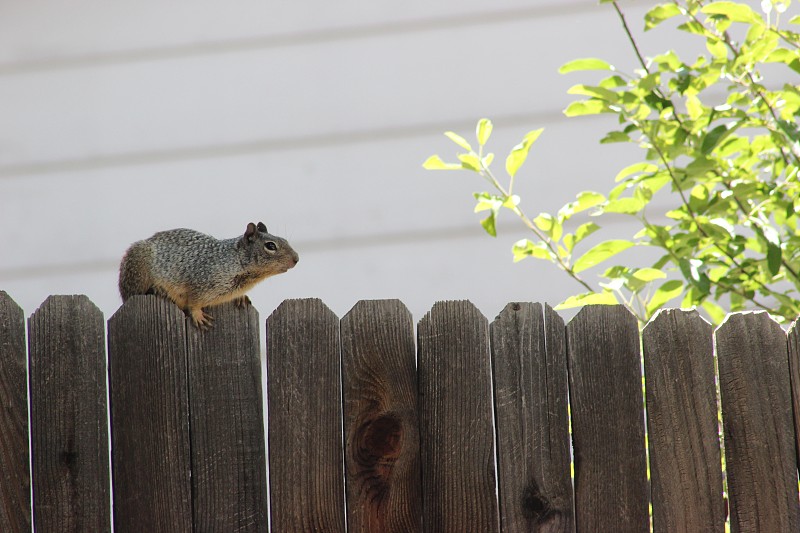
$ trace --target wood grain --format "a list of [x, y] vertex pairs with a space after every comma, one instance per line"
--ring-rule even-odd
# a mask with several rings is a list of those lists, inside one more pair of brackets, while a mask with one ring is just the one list
[[22, 533], [31, 531], [29, 458], [28, 443], [27, 374], [26, 366], [25, 325], [23, 311], [6, 292], [0, 290], [0, 531], [11, 533]]
[[498, 507], [495, 490], [495, 457], [493, 439], [491, 376], [487, 323], [485, 318], [470, 302], [438, 302], [418, 324], [420, 428], [424, 530], [433, 533], [490, 533], [499, 531]]
[[421, 531], [421, 497], [414, 334], [411, 314], [399, 300], [360, 301], [341, 321], [344, 416], [346, 483], [348, 531], [360, 533], [412, 533]]
[[114, 529], [116, 533], [180, 533], [192, 531], [191, 473], [188, 404], [186, 334], [187, 320], [181, 310], [167, 300], [153, 296], [133, 296], [108, 321], [113, 482], [114, 486]]
[[792, 398], [792, 408], [794, 424], [795, 440], [796, 460], [799, 468], [800, 466], [800, 329], [800, 320], [795, 320], [790, 327], [788, 334], [788, 348], [789, 366], [790, 382]]
[[110, 530], [109, 459], [106, 390], [105, 320], [101, 311], [85, 296], [50, 296], [29, 319], [29, 356], [30, 372], [34, 526], [37, 532], [71, 533], [101, 532]]
[[340, 368], [339, 320], [319, 299], [284, 301], [267, 320], [268, 414], [269, 471], [271, 530], [276, 533], [302, 533], [306, 532], [345, 533]]
[[253, 307], [239, 308], [230, 303], [213, 308], [214, 327], [204, 332], [188, 326], [188, 351], [189, 403], [191, 438], [193, 515], [194, 531], [247, 532], [267, 532], [267, 511], [266, 468], [259, 340], [259, 315]]
[[550, 307], [529, 303], [510, 303], [490, 326], [495, 394], [495, 409], [499, 472], [500, 521], [503, 533], [534, 532], [574, 532], [573, 494], [570, 473], [570, 455], [568, 405], [568, 385], [564, 322]]
[[583, 532], [645, 533], [649, 531], [648, 503], [642, 386], [638, 325], [636, 320], [623, 306], [589, 306], [582, 309], [567, 325], [567, 333], [573, 446], [575, 466], [575, 501], [577, 530]]
[[713, 327], [695, 311], [661, 310], [643, 330], [643, 344], [646, 385], [647, 416], [654, 533], [724, 532], [725, 521], [713, 347]]
[[716, 339], [724, 432], [731, 528], [732, 532], [796, 532], [800, 528], [797, 471], [787, 347], [786, 337], [781, 327], [765, 313], [743, 313], [729, 316], [716, 332]]

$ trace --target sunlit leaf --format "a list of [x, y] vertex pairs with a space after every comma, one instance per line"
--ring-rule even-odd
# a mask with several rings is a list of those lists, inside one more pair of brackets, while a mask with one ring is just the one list
[[723, 15], [735, 22], [763, 23], [763, 19], [757, 14], [748, 5], [741, 3], [726, 1], [719, 1], [703, 6], [701, 12], [708, 14], [716, 14]]
[[578, 101], [570, 103], [563, 113], [569, 117], [598, 114], [610, 111], [606, 102], [598, 99], [592, 99], [590, 100]]
[[514, 147], [509, 154], [506, 160], [506, 170], [509, 175], [513, 177], [521, 166], [525, 161], [528, 155], [531, 145], [536, 141], [543, 131], [543, 128], [541, 128], [527, 133], [521, 142]]
[[430, 170], [459, 170], [463, 168], [461, 164], [457, 163], [447, 163], [442, 160], [438, 155], [433, 155], [428, 158], [423, 164], [423, 168]]
[[652, 29], [665, 20], [677, 15], [681, 12], [679, 7], [675, 4], [659, 4], [648, 11], [645, 15], [645, 31]]
[[496, 237], [496, 217], [494, 212], [491, 212], [489, 216], [481, 221], [482, 226], [489, 235]]
[[588, 305], [614, 305], [619, 303], [615, 294], [610, 291], [602, 291], [604, 292], [592, 293], [585, 293], [569, 297], [553, 308], [556, 310], [560, 310], [573, 308]]
[[596, 245], [586, 252], [574, 262], [573, 270], [577, 273], [592, 267], [629, 248], [635, 245], [633, 242], [625, 240], [607, 240]]
[[605, 61], [597, 58], [583, 58], [570, 61], [559, 68], [559, 73], [564, 74], [575, 71], [594, 70], [614, 70], [614, 67]]
[[478, 142], [481, 146], [485, 145], [489, 138], [491, 134], [493, 127], [492, 123], [489, 119], [483, 118], [478, 123], [476, 129], [476, 134]]
[[653, 268], [640, 268], [633, 273], [632, 276], [640, 280], [645, 282], [649, 282], [658, 279], [666, 278], [666, 274], [661, 270]]
[[683, 283], [679, 280], [670, 280], [661, 285], [655, 292], [647, 304], [647, 308], [648, 314], [652, 314], [656, 310], [661, 308], [664, 304], [677, 297], [683, 292]]
[[553, 256], [551, 251], [547, 246], [547, 244], [541, 241], [535, 242], [526, 239], [522, 239], [514, 244], [512, 251], [514, 257], [514, 261], [517, 262], [529, 257], [541, 259], [553, 260]]
[[470, 144], [461, 136], [451, 131], [448, 131], [443, 134], [455, 143], [464, 149], [470, 151], [472, 151]]
[[658, 170], [658, 166], [648, 162], [641, 162], [639, 163], [633, 164], [626, 167], [619, 172], [615, 178], [615, 182], [619, 182], [634, 174], [645, 174], [654, 172]]

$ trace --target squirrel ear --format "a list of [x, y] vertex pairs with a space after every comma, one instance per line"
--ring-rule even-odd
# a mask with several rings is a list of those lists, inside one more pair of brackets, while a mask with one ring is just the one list
[[250, 222], [247, 227], [246, 231], [244, 235], [244, 238], [248, 240], [252, 240], [252, 238], [256, 231], [256, 226], [254, 223]]
[[263, 222], [259, 222], [257, 226], [257, 229], [261, 232], [269, 233], [267, 228]]

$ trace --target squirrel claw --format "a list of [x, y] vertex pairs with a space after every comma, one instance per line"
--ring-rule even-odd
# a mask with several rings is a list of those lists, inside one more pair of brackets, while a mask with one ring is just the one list
[[252, 305], [250, 298], [246, 295], [242, 296], [234, 299], [234, 302], [237, 308], [244, 308], [248, 306]]
[[190, 314], [192, 319], [195, 326], [202, 330], [206, 330], [211, 329], [213, 320], [214, 320], [212, 316], [204, 312], [202, 308], [195, 308], [190, 310]]

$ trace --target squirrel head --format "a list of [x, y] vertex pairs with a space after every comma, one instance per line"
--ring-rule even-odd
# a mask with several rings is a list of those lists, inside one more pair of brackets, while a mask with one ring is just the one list
[[248, 270], [257, 274], [260, 279], [285, 272], [294, 267], [299, 260], [299, 256], [289, 244], [287, 240], [280, 237], [269, 234], [266, 226], [262, 221], [257, 224], [250, 221], [242, 238], [238, 241], [237, 245], [242, 255], [242, 265]]

